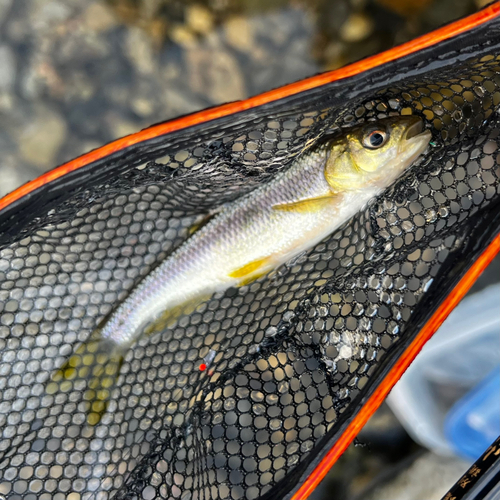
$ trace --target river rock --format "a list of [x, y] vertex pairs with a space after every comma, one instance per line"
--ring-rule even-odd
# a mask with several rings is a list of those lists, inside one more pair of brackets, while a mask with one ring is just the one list
[[20, 132], [18, 140], [19, 150], [23, 159], [43, 170], [54, 165], [57, 154], [66, 137], [67, 131], [66, 122], [59, 113], [52, 109], [45, 107], [39, 107], [37, 110], [33, 119], [27, 122]]

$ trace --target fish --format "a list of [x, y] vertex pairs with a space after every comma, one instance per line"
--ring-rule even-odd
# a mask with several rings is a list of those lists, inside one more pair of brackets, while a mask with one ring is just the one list
[[431, 131], [425, 130], [422, 119], [416, 116], [395, 116], [356, 126], [321, 140], [293, 161], [290, 167], [262, 186], [226, 205], [204, 225], [198, 229], [175, 251], [161, 263], [134, 288], [128, 296], [55, 373], [47, 387], [47, 393], [69, 392], [77, 381], [84, 381], [84, 398], [87, 402], [87, 424], [96, 425], [106, 411], [126, 353], [140, 336], [170, 326], [181, 316], [192, 312], [215, 293], [248, 284], [311, 248], [332, 233], [396, 180], [426, 150], [431, 138]]

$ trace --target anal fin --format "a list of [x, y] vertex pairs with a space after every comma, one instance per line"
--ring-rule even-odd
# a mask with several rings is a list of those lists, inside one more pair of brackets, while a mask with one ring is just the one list
[[161, 332], [170, 327], [182, 316], [188, 315], [195, 311], [197, 307], [211, 298], [212, 294], [207, 294], [195, 297], [190, 300], [166, 310], [149, 324], [145, 328], [144, 333], [147, 335], [151, 335], [155, 333]]

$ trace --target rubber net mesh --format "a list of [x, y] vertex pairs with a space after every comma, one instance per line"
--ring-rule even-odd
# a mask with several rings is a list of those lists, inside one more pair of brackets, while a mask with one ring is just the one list
[[[0, 252], [0, 496], [7, 499], [46, 500], [183, 498], [188, 499], [255, 499], [280, 491], [280, 485], [291, 483], [359, 405], [392, 352], [407, 345], [413, 339], [412, 318], [425, 298], [440, 288], [440, 276], [467, 243], [475, 218], [499, 200], [499, 149], [500, 57], [489, 54], [396, 83], [333, 109], [327, 107], [288, 112], [191, 134], [190, 139], [159, 146], [147, 161], [130, 160], [132, 168], [92, 186], [83, 182], [69, 199], [25, 222]], [[149, 272], [187, 238], [209, 209], [240, 195], [267, 180], [324, 133], [378, 117], [409, 113], [421, 115], [433, 133], [433, 142], [423, 161], [348, 223], [304, 255], [251, 284], [216, 295], [164, 332], [140, 339], [128, 352], [107, 412], [97, 426], [86, 426], [87, 402], [82, 399], [82, 387], [74, 386], [68, 392], [48, 395], [44, 388], [53, 373], [104, 318]]]

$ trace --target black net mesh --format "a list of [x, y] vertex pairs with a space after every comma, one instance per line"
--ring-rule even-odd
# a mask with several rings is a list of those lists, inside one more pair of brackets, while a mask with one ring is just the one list
[[[1, 221], [3, 248], [0, 254], [0, 495], [8, 499], [45, 500], [186, 498], [190, 499], [250, 499], [285, 496], [318, 459], [353, 414], [456, 280], [498, 228], [500, 125], [497, 114], [500, 97], [500, 58], [495, 46], [485, 43], [476, 55], [459, 48], [443, 50], [437, 70], [425, 53], [420, 64], [411, 61], [385, 84], [372, 85], [378, 76], [368, 75], [363, 92], [343, 84], [350, 94], [333, 96], [329, 86], [286, 102], [149, 141], [68, 175], [9, 208]], [[87, 405], [80, 386], [51, 396], [44, 390], [52, 374], [136, 284], [190, 235], [190, 229], [202, 220], [208, 210], [259, 186], [327, 131], [391, 114], [419, 114], [435, 137], [426, 158], [356, 217], [304, 255], [247, 286], [218, 294], [162, 333], [140, 339], [128, 352], [107, 412], [95, 427], [86, 426]]]

